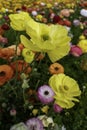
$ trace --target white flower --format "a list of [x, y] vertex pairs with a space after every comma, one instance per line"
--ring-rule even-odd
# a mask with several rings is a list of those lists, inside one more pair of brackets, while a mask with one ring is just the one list
[[38, 15], [37, 14], [37, 11], [34, 11], [33, 9], [32, 14], [34, 16]]
[[87, 10], [85, 9], [81, 9], [80, 14], [85, 17], [87, 17]]
[[22, 122], [17, 124], [16, 124], [11, 127], [10, 130], [28, 130], [27, 126], [23, 123]]
[[42, 122], [44, 127], [48, 127], [50, 123], [51, 124], [52, 124], [53, 127], [54, 125], [54, 123], [52, 118], [50, 117], [45, 116], [47, 115], [43, 115], [38, 117]]

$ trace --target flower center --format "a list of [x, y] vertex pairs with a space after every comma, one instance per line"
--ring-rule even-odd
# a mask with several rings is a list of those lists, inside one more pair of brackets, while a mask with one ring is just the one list
[[64, 86], [64, 89], [66, 90], [70, 89], [66, 86]]
[[57, 67], [55, 67], [55, 69], [57, 72], [59, 68]]
[[5, 76], [5, 72], [3, 70], [1, 73], [0, 71], [0, 76]]
[[48, 95], [49, 93], [50, 92], [46, 91], [45, 90], [44, 95]]
[[44, 34], [43, 36], [42, 34], [42, 39], [45, 41], [49, 39], [49, 36]]

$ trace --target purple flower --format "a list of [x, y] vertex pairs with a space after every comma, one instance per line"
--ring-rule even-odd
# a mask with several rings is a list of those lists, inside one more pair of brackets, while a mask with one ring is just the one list
[[60, 105], [55, 104], [53, 106], [54, 111], [59, 113], [64, 109], [59, 106]]
[[29, 119], [26, 123], [26, 124], [28, 128], [28, 130], [44, 130], [43, 125], [41, 120], [37, 118], [33, 118]]
[[75, 26], [79, 26], [80, 25], [80, 21], [77, 19], [76, 18], [73, 22], [73, 23]]
[[54, 100], [53, 95], [54, 97], [54, 93], [52, 89], [47, 85], [45, 85], [41, 86], [38, 90], [38, 97], [41, 102], [45, 104], [47, 104], [53, 101]]

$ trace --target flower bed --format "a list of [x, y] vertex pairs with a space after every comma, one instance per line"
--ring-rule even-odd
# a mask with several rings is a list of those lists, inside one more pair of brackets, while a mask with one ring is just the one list
[[7, 4], [4, 8], [1, 8], [0, 13], [0, 130], [50, 130], [48, 129], [55, 130], [87, 130], [87, 100], [87, 38], [87, 1], [78, 1], [74, 4], [67, 2], [66, 4], [63, 2], [54, 2], [50, 1], [50, 3], [42, 2], [32, 2], [28, 6], [28, 3], [24, 4], [23, 2], [20, 6], [10, 6], [11, 1], [9, 0], [8, 5], [9, 5], [8, 9], [6, 8]]

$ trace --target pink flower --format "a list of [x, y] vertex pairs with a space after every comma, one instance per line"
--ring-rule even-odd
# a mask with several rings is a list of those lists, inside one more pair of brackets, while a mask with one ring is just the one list
[[59, 113], [64, 109], [59, 106], [60, 105], [55, 104], [53, 106], [54, 111]]
[[75, 45], [71, 45], [70, 54], [71, 54], [76, 57], [80, 57], [79, 56], [83, 54], [81, 53], [83, 53], [81, 48], [80, 47]]
[[60, 15], [67, 17], [71, 16], [70, 15], [70, 11], [67, 9], [63, 9], [62, 11], [61, 9]]
[[54, 93], [52, 89], [47, 85], [45, 85], [41, 86], [38, 90], [37, 95], [39, 99], [42, 103], [47, 104], [53, 101], [54, 100], [53, 95], [54, 97]]

